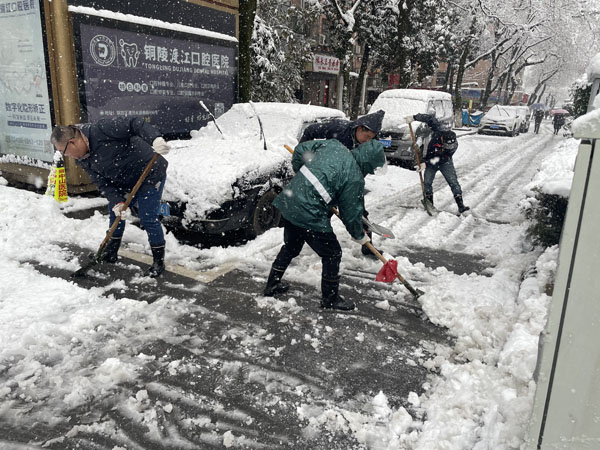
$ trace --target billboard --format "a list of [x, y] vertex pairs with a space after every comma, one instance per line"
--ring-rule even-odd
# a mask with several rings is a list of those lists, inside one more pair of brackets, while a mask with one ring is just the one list
[[217, 116], [230, 108], [236, 99], [237, 55], [237, 45], [235, 41], [222, 40], [107, 19], [101, 20], [83, 15], [76, 15], [76, 55], [83, 121], [92, 122], [105, 117], [125, 116], [138, 116], [157, 126], [164, 134], [188, 136], [190, 131], [204, 126], [210, 118], [200, 105], [201, 100]]
[[53, 150], [50, 140], [52, 119], [48, 89], [40, 6], [39, 0], [19, 0], [0, 3], [0, 77], [0, 154], [16, 155], [38, 161], [51, 162], [53, 158]]

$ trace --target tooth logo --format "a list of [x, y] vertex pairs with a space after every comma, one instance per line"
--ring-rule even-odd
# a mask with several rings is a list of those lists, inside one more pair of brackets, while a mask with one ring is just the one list
[[104, 66], [108, 66], [112, 64], [115, 60], [116, 56], [116, 49], [115, 45], [111, 39], [104, 35], [96, 35], [91, 39], [90, 44], [90, 53], [94, 61], [99, 65]]
[[141, 52], [138, 48], [137, 44], [133, 43], [128, 43], [121, 39], [119, 40], [120, 48], [120, 53], [124, 61], [126, 67], [136, 67], [137, 65], [139, 56]]

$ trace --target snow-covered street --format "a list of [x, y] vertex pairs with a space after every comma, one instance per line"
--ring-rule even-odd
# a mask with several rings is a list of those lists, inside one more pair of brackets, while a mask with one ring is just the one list
[[[0, 176], [0, 449], [179, 449], [240, 448], [459, 450], [516, 449], [523, 443], [533, 399], [538, 337], [544, 326], [559, 248], [535, 248], [525, 234], [529, 225], [520, 207], [538, 177], [572, 171], [579, 141], [552, 134], [550, 122], [543, 122], [540, 134], [526, 133], [512, 138], [459, 133], [459, 148], [454, 158], [465, 201], [472, 213], [459, 218], [447, 181], [438, 173], [434, 185], [437, 216], [429, 217], [420, 204], [422, 194], [417, 173], [396, 167], [366, 179], [368, 219], [392, 229], [397, 239], [373, 238], [388, 259], [397, 259], [399, 273], [426, 294], [415, 301], [401, 283], [385, 284], [373, 281], [382, 263], [363, 256], [338, 219], [331, 220], [343, 249], [341, 293], [357, 302], [357, 311], [343, 314], [319, 309], [321, 260], [307, 245], [285, 274], [293, 289], [281, 300], [261, 296], [269, 269], [282, 243], [282, 228], [272, 229], [253, 240], [239, 246], [198, 248], [180, 243], [172, 234], [167, 234], [167, 265], [173, 270], [157, 280], [145, 278], [134, 259], [124, 258], [114, 269], [95, 268], [89, 280], [73, 280], [68, 275], [82, 265], [85, 253], [96, 251], [106, 229], [106, 217], [98, 212], [83, 220], [73, 218], [72, 212], [106, 204], [101, 198], [72, 198], [61, 206], [50, 197], [10, 187]], [[145, 232], [128, 224], [122, 256], [150, 255]], [[201, 271], [200, 282], [189, 276]]]

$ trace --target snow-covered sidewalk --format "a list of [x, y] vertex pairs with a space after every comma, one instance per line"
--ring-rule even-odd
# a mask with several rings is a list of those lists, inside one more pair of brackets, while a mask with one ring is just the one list
[[[177, 297], [165, 295], [151, 303], [110, 294], [124, 282], [116, 280], [109, 287], [84, 289], [68, 279], [48, 277], [35, 268], [37, 263], [72, 272], [82, 264], [67, 248], [72, 245], [95, 251], [106, 228], [106, 218], [99, 214], [85, 220], [68, 219], [61, 210], [78, 208], [91, 199], [72, 199], [62, 208], [48, 197], [8, 187], [0, 177], [0, 448], [70, 448], [74, 446], [100, 448], [200, 448], [204, 445], [249, 448], [341, 448], [482, 450], [518, 448], [524, 437], [535, 386], [532, 376], [536, 361], [538, 336], [544, 325], [549, 297], [544, 293], [554, 274], [558, 248], [543, 251], [529, 247], [523, 235], [527, 226], [517, 208], [534, 176], [538, 186], [544, 174], [567, 169], [574, 159], [577, 141], [532, 134], [511, 138], [463, 136], [455, 161], [467, 202], [472, 201], [473, 216], [455, 217], [445, 181], [436, 178], [436, 204], [444, 211], [429, 219], [418, 206], [419, 190], [415, 173], [391, 167], [385, 177], [368, 177], [367, 206], [373, 220], [392, 228], [398, 240], [374, 242], [397, 260], [400, 273], [427, 293], [420, 300], [426, 319], [403, 307], [410, 299], [401, 284], [374, 287], [371, 282], [381, 263], [363, 258], [338, 221], [333, 224], [345, 251], [342, 263], [344, 289], [361, 297], [358, 314], [325, 314], [316, 307], [321, 263], [310, 249], [305, 249], [286, 273], [288, 280], [306, 285], [283, 303], [259, 295], [267, 269], [281, 244], [281, 229], [275, 229], [240, 247], [199, 249], [178, 243], [172, 235], [167, 236], [168, 262], [200, 271], [231, 263], [248, 274], [242, 285], [219, 284], [218, 296], [199, 283], [172, 285]], [[487, 262], [487, 270], [465, 274], [415, 256], [429, 249], [451, 252]], [[148, 253], [145, 233], [131, 225], [125, 233], [128, 249]], [[154, 291], [158, 282], [140, 277], [134, 280], [142, 290]], [[413, 367], [418, 381], [393, 377], [404, 367]], [[310, 363], [303, 372], [302, 360]]]

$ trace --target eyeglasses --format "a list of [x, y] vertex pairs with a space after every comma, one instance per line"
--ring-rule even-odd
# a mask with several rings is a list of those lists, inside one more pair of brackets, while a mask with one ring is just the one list
[[65, 146], [65, 147], [62, 152], [59, 149], [59, 153], [60, 152], [62, 156], [64, 156], [67, 150], [69, 145], [71, 142], [71, 140], [69, 140]]

